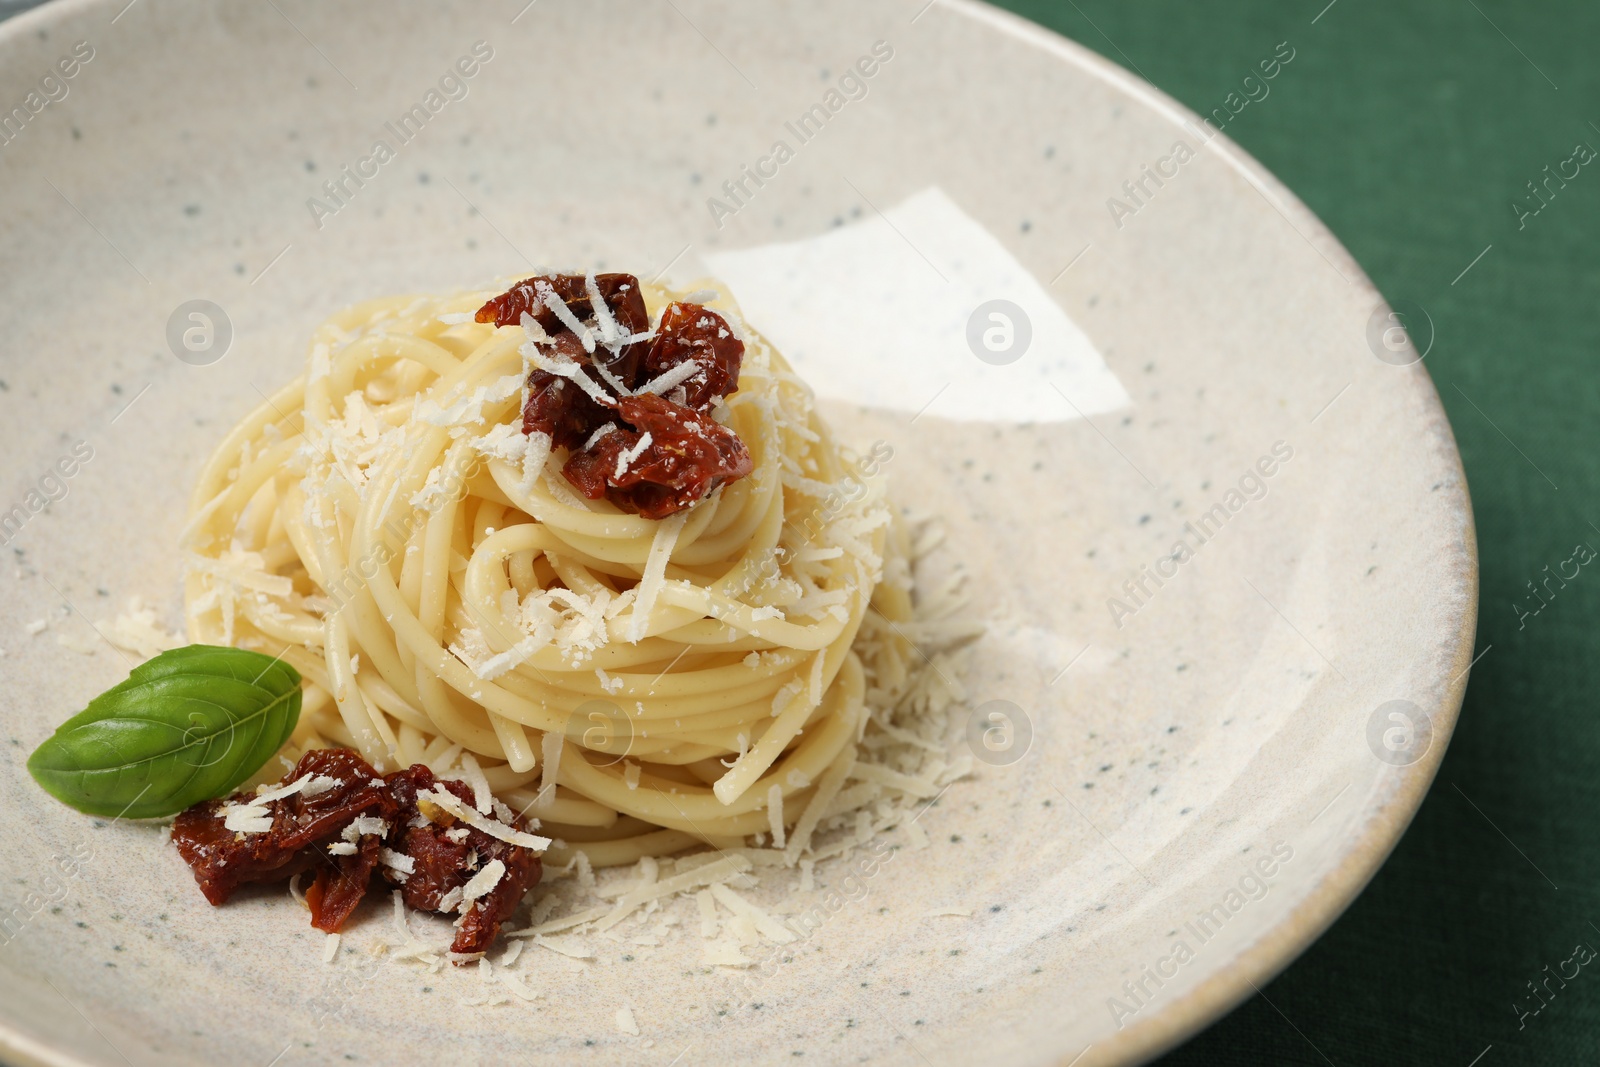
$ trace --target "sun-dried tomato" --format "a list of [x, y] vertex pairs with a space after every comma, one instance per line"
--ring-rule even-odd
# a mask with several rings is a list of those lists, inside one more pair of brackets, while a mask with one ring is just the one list
[[[492, 944], [501, 926], [542, 873], [540, 858], [530, 851], [444, 817], [436, 823], [419, 816], [418, 791], [445, 789], [469, 806], [475, 801], [471, 789], [459, 781], [437, 780], [424, 764], [380, 777], [360, 755], [347, 749], [321, 749], [307, 753], [279, 785], [286, 785], [308, 775], [333, 779], [333, 786], [308, 796], [301, 792], [263, 805], [271, 814], [272, 828], [255, 833], [226, 829], [224, 808], [229, 804], [254, 804], [258, 794], [248, 791], [193, 806], [175, 819], [172, 838], [210, 903], [221, 906], [242, 884], [280, 880], [312, 869], [317, 875], [305, 894], [315, 928], [336, 932], [364, 897], [375, 869], [401, 888], [407, 902], [419, 909], [436, 910], [450, 890], [461, 888], [488, 863], [499, 859], [506, 869], [491, 891], [471, 902], [460, 919], [452, 951], [465, 954], [482, 952]], [[345, 836], [345, 831], [361, 816], [379, 817], [387, 824], [384, 832]], [[384, 846], [413, 859], [411, 874], [377, 863]], [[520, 830], [523, 822], [514, 817], [508, 825]]]
[[[475, 320], [482, 323], [492, 322], [497, 326], [518, 325], [524, 313], [531, 314], [547, 332], [554, 331], [560, 324], [559, 316], [544, 303], [545, 290], [552, 291], [580, 321], [592, 318], [594, 313], [585, 277], [577, 275], [533, 276], [520, 282], [506, 292], [489, 300], [476, 314]], [[595, 276], [596, 288], [617, 322], [633, 334], [644, 333], [648, 327], [648, 315], [637, 278], [626, 273], [603, 273]]]
[[312, 915], [312, 926], [326, 932], [336, 932], [364, 897], [378, 860], [383, 841], [382, 835], [362, 835], [353, 854], [329, 856], [332, 865], [316, 864], [316, 878], [306, 892], [306, 901]]
[[[419, 764], [386, 776], [401, 807], [392, 847], [413, 859], [413, 871], [405, 875], [385, 866], [384, 877], [401, 887], [406, 902], [415, 908], [437, 911], [447, 894], [462, 887], [487, 864], [498, 859], [506, 868], [494, 887], [471, 903], [461, 915], [451, 950], [464, 955], [486, 951], [527, 891], [539, 882], [543, 870], [539, 857], [527, 848], [505, 842], [443, 815], [436, 821], [424, 815], [418, 801], [418, 793], [444, 788], [470, 808], [475, 801], [471, 789], [460, 781], [437, 780], [426, 765]], [[512, 819], [513, 829], [522, 829], [521, 819]]]
[[243, 791], [223, 800], [204, 801], [176, 816], [171, 839], [192, 869], [199, 887], [212, 904], [221, 905], [243, 884], [284, 879], [308, 869], [332, 875], [338, 871], [336, 860], [350, 857], [332, 857], [324, 846], [338, 840], [344, 828], [362, 814], [391, 820], [397, 807], [392, 795], [369, 765], [356, 752], [340, 749], [320, 749], [307, 752], [283, 780], [283, 785], [310, 774], [335, 779], [334, 787], [309, 797], [299, 793], [265, 804], [272, 818], [271, 830], [245, 834], [225, 828], [224, 805], [255, 803], [256, 793]]
[[686, 395], [678, 402], [696, 411], [707, 413], [716, 399], [731, 394], [737, 387], [744, 346], [719, 314], [696, 304], [675, 302], [663, 311], [656, 337], [644, 359], [647, 377], [654, 378], [687, 361], [694, 361], [700, 370], [682, 384]]
[[745, 476], [754, 468], [752, 458], [741, 440], [732, 430], [691, 409], [648, 393], [621, 399], [616, 420], [627, 425], [604, 435], [592, 448], [570, 455], [563, 473], [577, 489], [592, 500], [604, 497], [620, 508], [653, 519], [662, 519], [702, 499], [720, 485]]
[[[543, 432], [569, 453], [563, 473], [589, 499], [605, 498], [624, 510], [657, 520], [693, 505], [721, 485], [746, 475], [754, 468], [748, 451], [734, 432], [707, 417], [717, 401], [737, 391], [744, 345], [720, 313], [693, 303], [677, 302], [665, 308], [651, 341], [626, 344], [614, 353], [599, 340], [602, 333], [585, 279], [572, 275], [531, 277], [484, 304], [476, 320], [501, 325], [520, 323], [525, 313], [534, 318], [549, 340], [539, 342], [550, 362], [576, 367], [590, 387], [539, 368], [532, 371], [523, 416], [523, 433]], [[637, 280], [629, 274], [597, 275], [596, 286], [612, 317], [632, 335], [644, 334], [648, 321]], [[553, 295], [588, 332], [595, 351], [584, 350], [581, 340], [546, 301]], [[696, 367], [686, 378], [656, 387], [665, 397], [637, 392], [686, 362]], [[596, 435], [609, 422], [613, 430]]]

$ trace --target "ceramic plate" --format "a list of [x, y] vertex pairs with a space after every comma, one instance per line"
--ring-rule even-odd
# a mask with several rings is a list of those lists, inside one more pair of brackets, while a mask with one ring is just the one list
[[[0, 433], [8, 561], [0, 617], [12, 757], [1, 778], [8, 875], [0, 889], [0, 1044], [15, 1063], [939, 1063], [1117, 1064], [1144, 1061], [1213, 1020], [1281, 970], [1348, 905], [1395, 844], [1435, 774], [1461, 701], [1474, 633], [1477, 570], [1468, 496], [1452, 435], [1422, 362], [1432, 329], [1391, 313], [1349, 255], [1295, 197], [1209, 125], [1122, 70], [1039, 28], [973, 3], [573, 3], [215, 4], [175, 0], [61, 0], [0, 27], [1, 216]], [[281, 891], [209, 908], [156, 827], [87, 819], [55, 803], [27, 779], [24, 754], [128, 667], [95, 632], [138, 595], [175, 625], [184, 501], [203, 457], [233, 422], [299, 369], [310, 328], [338, 306], [374, 295], [478, 285], [546, 263], [728, 281], [750, 319], [789, 352], [848, 441], [893, 447], [888, 473], [902, 503], [943, 516], [947, 537], [932, 566], [969, 573], [969, 615], [988, 626], [964, 681], [975, 717], [951, 731], [976, 768], [918, 816], [926, 848], [897, 831], [891, 860], [862, 882], [825, 863], [815, 873], [825, 921], [759, 975], [704, 965], [692, 900], [672, 905], [684, 924], [657, 947], [592, 938], [589, 961], [540, 950], [521, 963], [540, 1000], [465, 1009], [477, 977], [371, 962], [358, 950], [389, 921], [380, 906], [361, 913], [337, 962]], [[1292, 42], [1267, 51], [1211, 122], [1295, 72]], [[770, 878], [751, 897], [775, 907], [790, 885]]]

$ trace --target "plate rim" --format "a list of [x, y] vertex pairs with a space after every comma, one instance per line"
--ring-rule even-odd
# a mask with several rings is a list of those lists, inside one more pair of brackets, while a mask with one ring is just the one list
[[[1460, 451], [1436, 386], [1421, 359], [1402, 388], [1412, 391], [1423, 410], [1418, 425], [1423, 434], [1437, 434], [1446, 447], [1445, 464], [1455, 474], [1453, 510], [1463, 520], [1460, 552], [1450, 552], [1468, 596], [1460, 611], [1450, 677], [1434, 707], [1424, 708], [1437, 740], [1420, 761], [1407, 767], [1384, 803], [1372, 810], [1339, 863], [1292, 910], [1229, 963], [1150, 1016], [1058, 1063], [1058, 1067], [1134, 1067], [1171, 1050], [1222, 1018], [1285, 969], [1321, 937], [1362, 892], [1398, 844], [1429, 791], [1458, 722], [1471, 667], [1480, 597], [1480, 571], [1475, 519]], [[934, 0], [940, 5], [1063, 60], [1180, 125], [1203, 122], [1199, 115], [1157, 87], [1082, 44], [1025, 17], [978, 0]], [[1215, 131], [1207, 146], [1269, 200], [1324, 258], [1336, 257], [1356, 292], [1369, 294], [1375, 307], [1390, 308], [1386, 299], [1334, 233], [1293, 191], [1223, 131]]]
[[[1475, 519], [1461, 454], [1434, 381], [1420, 359], [1402, 388], [1411, 390], [1423, 409], [1418, 428], [1438, 435], [1446, 447], [1446, 466], [1454, 471], [1455, 513], [1463, 518], [1460, 551], [1450, 554], [1469, 596], [1460, 610], [1450, 678], [1433, 708], [1425, 708], [1437, 740], [1420, 761], [1405, 768], [1385, 803], [1371, 811], [1340, 862], [1285, 916], [1223, 967], [1149, 1017], [1056, 1063], [1060, 1067], [1128, 1067], [1149, 1062], [1215, 1023], [1282, 972], [1322, 936], [1362, 892], [1398, 844], [1431, 787], [1457, 725], [1472, 666], [1480, 595], [1480, 568]], [[1035, 48], [1078, 69], [1181, 126], [1203, 122], [1199, 115], [1160, 89], [1093, 50], [1041, 24], [979, 0], [931, 0], [935, 5]], [[1355, 290], [1371, 295], [1375, 307], [1391, 306], [1339, 239], [1293, 191], [1223, 131], [1216, 131], [1208, 142], [1219, 157], [1267, 198], [1324, 258], [1336, 257]], [[109, 10], [115, 0], [52, 0], [0, 22], [0, 49], [19, 37], [97, 8]], [[19, 1067], [94, 1067], [85, 1061], [0, 1020], [0, 1050]]]

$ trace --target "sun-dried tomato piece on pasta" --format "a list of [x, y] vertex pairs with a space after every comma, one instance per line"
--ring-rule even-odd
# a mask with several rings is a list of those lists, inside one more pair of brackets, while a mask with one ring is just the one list
[[662, 519], [703, 499], [721, 485], [749, 474], [754, 466], [749, 451], [734, 431], [691, 409], [657, 396], [646, 394], [621, 399], [616, 417], [621, 426], [603, 435], [591, 448], [571, 454], [564, 468], [565, 477], [589, 499], [606, 498], [618, 507], [651, 519]]

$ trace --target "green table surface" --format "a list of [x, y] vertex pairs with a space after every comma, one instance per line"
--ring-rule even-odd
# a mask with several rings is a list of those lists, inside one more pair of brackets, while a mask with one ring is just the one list
[[[1160, 1062], [1169, 1066], [1431, 1064], [1486, 1067], [1600, 1063], [1600, 955], [1600, 846], [1593, 817], [1600, 803], [1600, 737], [1593, 666], [1600, 657], [1600, 568], [1583, 567], [1541, 607], [1528, 586], [1600, 547], [1600, 378], [1600, 158], [1539, 204], [1526, 186], [1560, 167], [1580, 143], [1600, 151], [1600, 5], [1593, 0], [1212, 0], [1008, 0], [1004, 5], [1107, 56], [1200, 112], [1217, 105], [1280, 40], [1298, 51], [1265, 99], [1246, 108], [1226, 131], [1295, 191], [1343, 242], [1390, 301], [1415, 300], [1431, 315], [1438, 339], [1426, 360], [1455, 430], [1472, 493], [1482, 562], [1478, 653], [1456, 734], [1431, 792], [1387, 864], [1331, 930], [1257, 996]], [[1541, 1000], [1528, 983], [1548, 983]]]
[[[1529, 589], [1586, 545], [1600, 549], [1600, 437], [1589, 420], [1599, 415], [1600, 165], [1587, 165], [1543, 204], [1527, 188], [1572, 157], [1579, 143], [1600, 149], [1600, 9], [1595, 0], [1333, 0], [1142, 0], [1009, 0], [1004, 6], [1091, 47], [1200, 111], [1214, 106], [1281, 40], [1296, 48], [1295, 62], [1226, 131], [1289, 185], [1332, 228], [1391, 301], [1412, 300], [1428, 310], [1438, 338], [1427, 360], [1457, 434], [1474, 500], [1482, 565], [1479, 652], [1458, 728], [1433, 790], [1385, 867], [1331, 930], [1258, 995], [1160, 1062], [1171, 1067], [1241, 1064], [1303, 1065], [1434, 1064], [1483, 1067], [1600, 1063], [1600, 947], [1600, 848], [1591, 819], [1600, 799], [1600, 734], [1591, 687], [1600, 638], [1587, 622], [1600, 604], [1600, 569], [1584, 568], [1542, 606]], [[32, 5], [30, 0], [3, 0], [0, 19]]]

